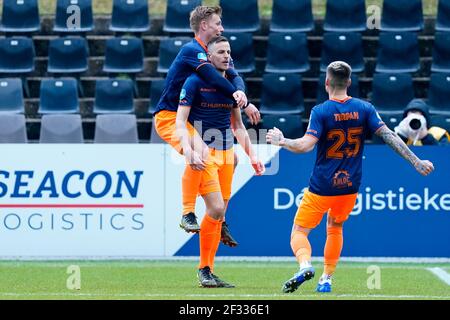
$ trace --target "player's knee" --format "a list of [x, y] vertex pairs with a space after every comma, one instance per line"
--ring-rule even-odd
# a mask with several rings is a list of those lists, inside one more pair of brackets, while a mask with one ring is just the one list
[[219, 203], [217, 203], [210, 206], [210, 208], [208, 208], [208, 212], [211, 217], [216, 220], [220, 220], [223, 219], [225, 211], [225, 207], [223, 202]]
[[336, 219], [330, 216], [328, 216], [327, 223], [327, 228], [343, 228], [344, 221], [340, 222], [337, 222]]

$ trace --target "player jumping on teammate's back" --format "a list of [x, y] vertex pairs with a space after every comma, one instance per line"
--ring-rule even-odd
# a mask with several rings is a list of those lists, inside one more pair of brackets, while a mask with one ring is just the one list
[[[200, 245], [200, 261], [197, 274], [200, 287], [233, 287], [233, 285], [226, 283], [214, 274], [214, 261], [221, 237], [221, 231], [228, 228], [223, 226], [223, 221], [230, 197], [234, 168], [234, 135], [250, 159], [256, 175], [262, 175], [265, 169], [263, 164], [257, 158], [251, 145], [250, 139], [242, 121], [241, 112], [232, 99], [224, 95], [198, 76], [194, 74], [187, 79], [181, 91], [176, 121], [176, 128], [183, 149], [188, 154], [192, 151], [189, 140], [190, 130], [186, 123], [190, 123], [201, 136], [207, 148], [204, 152], [208, 154], [207, 159], [198, 164], [202, 166], [201, 180], [191, 189], [198, 189], [206, 204], [206, 213], [202, 221], [199, 235]], [[216, 37], [208, 45], [208, 52], [209, 58], [219, 74], [224, 77], [230, 61], [230, 45], [226, 37]], [[235, 240], [230, 237], [229, 241]]]
[[282, 292], [293, 292], [304, 282], [314, 277], [314, 270], [311, 264], [311, 246], [308, 240], [308, 235], [320, 222], [324, 213], [328, 212], [327, 223], [327, 238], [324, 250], [324, 272], [320, 279], [316, 291], [321, 292], [330, 292], [332, 279], [343, 247], [343, 226], [355, 204], [362, 174], [362, 158], [365, 134], [369, 132], [380, 136], [390, 147], [411, 164], [421, 175], [428, 175], [435, 169], [430, 161], [419, 159], [394, 132], [387, 128], [372, 104], [347, 96], [347, 89], [351, 83], [351, 68], [346, 62], [336, 61], [328, 66], [325, 86], [329, 96], [329, 100], [313, 108], [306, 134], [301, 138], [293, 140], [285, 138], [280, 130], [276, 128], [269, 130], [265, 141], [274, 145], [278, 145], [296, 153], [305, 153], [313, 150], [317, 143], [317, 153], [316, 162], [310, 179], [309, 188], [305, 193], [296, 214], [291, 236], [291, 248], [299, 263], [299, 271], [283, 285]]
[[[218, 74], [207, 58], [208, 50], [206, 44], [213, 38], [221, 35], [224, 30], [221, 21], [222, 9], [218, 6], [213, 7], [203, 6], [198, 6], [190, 14], [190, 25], [195, 34], [195, 39], [183, 46], [171, 66], [168, 72], [163, 92], [154, 114], [156, 132], [179, 153], [185, 155], [187, 161], [193, 165], [186, 168], [182, 178], [183, 215], [180, 225], [186, 232], [199, 232], [200, 228], [195, 215], [195, 205], [199, 190], [195, 188], [201, 179], [202, 161], [206, 160], [208, 154], [200, 151], [204, 149], [202, 140], [189, 124], [191, 152], [183, 150], [175, 132], [175, 122], [181, 88], [188, 77], [193, 74], [197, 74], [214, 88], [237, 103], [238, 107], [243, 108], [253, 124], [257, 124], [260, 119], [259, 111], [253, 104], [249, 104], [245, 92], [245, 86], [243, 80], [234, 69], [231, 57], [229, 67], [226, 71], [228, 80]], [[230, 245], [234, 243], [229, 241], [230, 235], [224, 232], [223, 242]]]

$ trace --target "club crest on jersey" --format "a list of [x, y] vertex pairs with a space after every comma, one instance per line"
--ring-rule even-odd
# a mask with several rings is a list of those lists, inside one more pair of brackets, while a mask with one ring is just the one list
[[199, 53], [198, 52], [197, 58], [201, 61], [207, 61], [207, 57], [206, 53], [201, 53], [203, 52]]
[[350, 180], [350, 176], [347, 170], [340, 170], [336, 172], [333, 178], [333, 187], [336, 188], [340, 188], [338, 189], [350, 187], [352, 186], [352, 182]]

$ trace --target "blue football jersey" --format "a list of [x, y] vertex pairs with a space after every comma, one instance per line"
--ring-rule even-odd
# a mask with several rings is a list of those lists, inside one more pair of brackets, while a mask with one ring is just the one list
[[308, 128], [306, 133], [318, 139], [316, 163], [310, 181], [309, 190], [317, 195], [330, 196], [357, 193], [361, 183], [362, 173], [362, 160], [365, 138], [367, 134], [377, 132], [384, 124], [372, 104], [355, 98], [350, 98], [343, 101], [329, 100], [313, 108], [311, 114]]

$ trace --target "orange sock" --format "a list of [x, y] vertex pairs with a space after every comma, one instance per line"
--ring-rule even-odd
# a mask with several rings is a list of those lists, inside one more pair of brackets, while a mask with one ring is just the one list
[[328, 275], [332, 275], [336, 268], [338, 261], [340, 257], [343, 246], [343, 232], [342, 227], [327, 227], [327, 238], [324, 250], [324, 273]]
[[187, 164], [182, 178], [182, 195], [183, 211], [183, 215], [193, 212], [195, 213], [195, 206], [201, 180], [202, 171], [195, 171]]
[[222, 222], [219, 226], [217, 231], [216, 236], [219, 239], [214, 239], [215, 243], [217, 243], [215, 247], [213, 247], [210, 254], [209, 265], [212, 273], [214, 273], [214, 264], [215, 258], [218, 248], [220, 244], [221, 234], [222, 225], [223, 221]]
[[312, 249], [306, 234], [305, 232], [294, 230], [292, 235], [291, 238], [291, 247], [295, 256], [300, 265], [303, 262], [312, 260], [311, 259]]
[[210, 266], [211, 261], [214, 261], [214, 256], [216, 248], [220, 239], [220, 233], [222, 221], [214, 219], [207, 214], [206, 213], [201, 223], [201, 230], [199, 235], [200, 241], [200, 260], [199, 269], [200, 269], [206, 266]]

